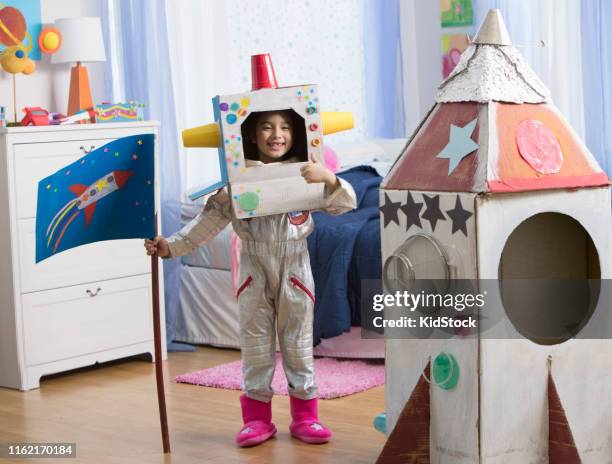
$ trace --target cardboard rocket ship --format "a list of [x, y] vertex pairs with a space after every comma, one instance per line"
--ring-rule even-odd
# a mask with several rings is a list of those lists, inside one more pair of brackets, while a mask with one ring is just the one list
[[[435, 102], [382, 183], [380, 193], [383, 279], [388, 290], [398, 283], [423, 278], [443, 279], [607, 279], [612, 275], [611, 209], [610, 181], [587, 148], [553, 104], [549, 92], [511, 42], [499, 10], [490, 11], [471, 46], [463, 54], [457, 67], [439, 87]], [[528, 305], [515, 314], [508, 308], [523, 295], [504, 290], [503, 280], [498, 295], [493, 295], [505, 312], [500, 325], [514, 335], [495, 338], [478, 335], [474, 338], [443, 340], [387, 339], [387, 404], [388, 430], [392, 430], [429, 360], [443, 353], [456, 359], [460, 375], [455, 389], [431, 388], [430, 462], [470, 464], [546, 462], [560, 444], [549, 438], [547, 395], [548, 378], [547, 359], [552, 357], [552, 375], [580, 456], [587, 462], [607, 462], [612, 454], [612, 396], [608, 393], [612, 380], [609, 357], [612, 341], [601, 339], [579, 339], [581, 330], [553, 333], [538, 331], [558, 324], [562, 315], [542, 314], [538, 305]], [[586, 314], [584, 328], [593, 323]]]
[[[213, 100], [215, 123], [197, 127], [183, 131], [183, 142], [185, 147], [218, 147], [219, 163], [221, 167], [221, 181], [191, 195], [192, 200], [229, 184], [234, 212], [238, 218], [244, 218], [320, 208], [324, 203], [323, 184], [306, 184], [301, 176], [300, 167], [312, 156], [323, 160], [323, 135], [353, 128], [353, 113], [339, 112], [321, 112], [317, 85], [312, 84], [284, 87], [278, 87], [273, 66], [269, 54], [252, 55], [252, 91], [230, 95], [216, 96]], [[294, 130], [294, 146], [299, 162], [258, 166], [247, 166], [245, 160], [249, 155], [249, 124], [253, 122], [254, 113], [287, 109], [292, 115]]]

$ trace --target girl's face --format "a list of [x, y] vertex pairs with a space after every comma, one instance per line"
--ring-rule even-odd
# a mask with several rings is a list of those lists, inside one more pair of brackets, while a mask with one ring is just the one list
[[260, 162], [267, 163], [277, 161], [290, 151], [293, 144], [293, 128], [291, 120], [285, 114], [278, 112], [269, 112], [260, 115], [255, 128], [254, 139], [251, 141], [257, 145]]

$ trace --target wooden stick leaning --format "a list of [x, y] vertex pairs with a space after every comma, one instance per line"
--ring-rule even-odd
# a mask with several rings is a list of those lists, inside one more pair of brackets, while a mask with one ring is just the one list
[[[162, 437], [163, 447], [164, 454], [170, 453], [170, 442], [169, 438], [165, 396], [163, 375], [160, 316], [159, 295], [159, 270], [158, 255], [156, 250], [151, 256], [152, 274], [153, 319], [154, 339], [156, 380]], [[155, 220], [157, 225], [157, 217]]]
[[13, 100], [14, 118], [14, 122], [17, 123], [17, 114], [16, 95], [16, 78], [14, 73], [12, 74], [13, 80]]

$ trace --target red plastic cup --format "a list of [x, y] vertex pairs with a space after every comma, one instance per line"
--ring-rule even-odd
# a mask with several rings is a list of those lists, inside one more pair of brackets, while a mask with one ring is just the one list
[[272, 61], [269, 53], [252, 55], [251, 59], [252, 77], [252, 89], [253, 91], [265, 88], [278, 88], [278, 86]]

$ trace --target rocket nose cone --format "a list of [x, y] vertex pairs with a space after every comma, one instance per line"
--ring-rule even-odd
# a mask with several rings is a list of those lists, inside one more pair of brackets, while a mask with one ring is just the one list
[[114, 171], [113, 174], [115, 178], [115, 181], [118, 187], [118, 188], [122, 188], [133, 174], [133, 172], [131, 171], [121, 170], [119, 171]]

